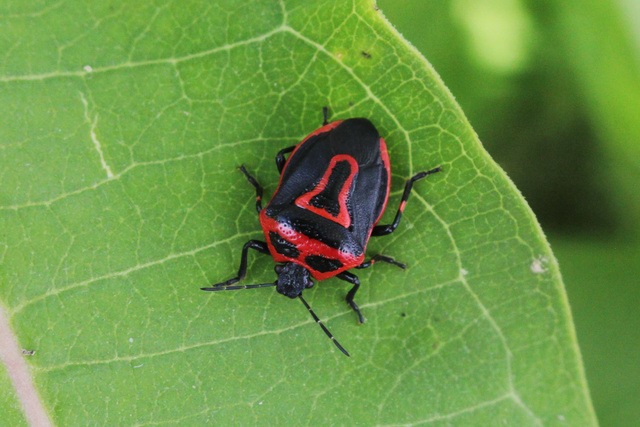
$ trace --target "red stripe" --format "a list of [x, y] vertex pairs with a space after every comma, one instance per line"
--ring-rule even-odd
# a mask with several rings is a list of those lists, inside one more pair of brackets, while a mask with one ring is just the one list
[[[294, 262], [308, 269], [313, 277], [317, 280], [323, 280], [334, 276], [342, 272], [361, 264], [364, 260], [364, 251], [358, 258], [354, 254], [336, 249], [296, 231], [285, 225], [277, 222], [275, 219], [267, 217], [264, 209], [260, 215], [260, 220], [267, 242], [271, 254], [276, 262]], [[274, 231], [291, 243], [294, 244], [300, 253], [299, 258], [293, 258], [287, 257], [277, 252], [271, 243], [269, 236], [269, 231]], [[331, 259], [339, 260], [343, 265], [341, 268], [330, 272], [320, 272], [307, 265], [304, 260], [310, 255], [316, 255]]]
[[378, 217], [374, 223], [374, 225], [378, 223], [382, 216], [385, 210], [388, 200], [390, 192], [391, 182], [391, 175], [390, 162], [387, 148], [384, 139], [380, 137], [380, 144], [381, 156], [383, 164], [387, 172], [387, 190], [385, 196], [384, 202], [380, 213]]
[[[297, 206], [310, 211], [314, 213], [339, 224], [347, 229], [351, 224], [351, 219], [348, 212], [347, 205], [347, 201], [353, 180], [359, 169], [357, 161], [351, 156], [344, 154], [340, 154], [332, 158], [328, 167], [318, 185], [312, 190], [297, 198], [295, 202]], [[324, 209], [317, 208], [309, 203], [311, 199], [325, 189], [329, 181], [330, 176], [337, 162], [344, 161], [350, 162], [351, 170], [350, 174], [343, 184], [338, 197], [339, 209], [338, 215], [336, 218]]]

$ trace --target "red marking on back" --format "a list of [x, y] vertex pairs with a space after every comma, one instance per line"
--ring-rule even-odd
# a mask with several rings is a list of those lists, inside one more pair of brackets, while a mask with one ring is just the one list
[[280, 179], [278, 187], [279, 187], [282, 181], [282, 177], [288, 165], [289, 161], [294, 155], [299, 148], [310, 138], [319, 134], [328, 132], [339, 125], [344, 121], [339, 119], [339, 121], [335, 121], [328, 124], [318, 129], [311, 133], [300, 142], [296, 147], [288, 158], [283, 169]]
[[[347, 229], [351, 224], [351, 219], [347, 207], [347, 201], [353, 180], [358, 171], [358, 162], [352, 157], [345, 154], [333, 156], [327, 169], [317, 186], [312, 190], [297, 198], [295, 202], [297, 206], [310, 211], [339, 224]], [[351, 169], [348, 177], [343, 183], [338, 196], [339, 210], [337, 217], [334, 216], [325, 209], [316, 207], [310, 204], [311, 199], [323, 191], [329, 182], [329, 179], [336, 165], [339, 161], [347, 161], [350, 165]]]
[[380, 213], [374, 224], [374, 225], [378, 223], [382, 216], [385, 210], [388, 200], [390, 192], [391, 184], [391, 175], [390, 162], [387, 148], [384, 140], [381, 136], [380, 141], [380, 148], [382, 161], [385, 168], [387, 172], [387, 190], [385, 196], [384, 202]]
[[[260, 220], [270, 252], [276, 262], [294, 262], [308, 269], [313, 277], [317, 280], [323, 280], [335, 276], [340, 273], [361, 264], [364, 260], [364, 253], [357, 257], [354, 254], [330, 247], [323, 243], [309, 237], [292, 229], [285, 224], [281, 224], [274, 219], [266, 216], [265, 209], [260, 213]], [[271, 243], [269, 236], [269, 231], [274, 231], [291, 243], [294, 244], [300, 253], [299, 258], [293, 258], [287, 257], [277, 252]], [[312, 268], [304, 262], [308, 255], [318, 255], [326, 258], [339, 260], [344, 266], [334, 271], [326, 272], [320, 272]]]

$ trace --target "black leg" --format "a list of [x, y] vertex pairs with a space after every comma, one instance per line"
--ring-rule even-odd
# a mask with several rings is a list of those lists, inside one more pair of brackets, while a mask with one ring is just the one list
[[248, 173], [243, 165], [238, 167], [244, 174], [249, 182], [255, 187], [256, 191], [256, 209], [259, 214], [262, 210], [262, 206], [261, 202], [263, 193], [263, 187], [257, 182], [255, 178]]
[[366, 261], [359, 265], [354, 268], [361, 269], [368, 268], [378, 261], [382, 261], [396, 266], [405, 269], [407, 265], [397, 262], [393, 258], [382, 255], [376, 255], [368, 261]]
[[212, 290], [218, 287], [231, 285], [236, 283], [244, 279], [246, 275], [247, 269], [247, 260], [248, 250], [251, 249], [257, 250], [259, 253], [269, 254], [268, 246], [266, 242], [255, 240], [249, 240], [243, 247], [241, 258], [241, 263], [238, 272], [237, 276], [226, 281], [221, 283], [215, 284], [210, 288], [201, 288], [204, 290]]
[[345, 271], [335, 276], [354, 285], [348, 293], [346, 297], [346, 301], [349, 306], [357, 313], [359, 320], [361, 324], [365, 322], [363, 315], [362, 315], [358, 306], [354, 301], [354, 297], [358, 290], [360, 286], [360, 282], [357, 276], [347, 271]]
[[326, 107], [323, 107], [323, 126], [327, 125], [328, 123], [328, 107], [324, 106]]
[[286, 161], [284, 155], [293, 151], [296, 147], [297, 146], [292, 146], [281, 150], [277, 153], [276, 159], [276, 163], [279, 173], [282, 174]]
[[414, 182], [424, 178], [427, 176], [441, 171], [441, 167], [438, 167], [428, 171], [418, 173], [407, 181], [404, 190], [400, 205], [392, 224], [386, 225], [378, 225], [373, 228], [371, 236], [381, 236], [391, 234], [397, 227], [401, 219], [407, 200], [408, 199]]

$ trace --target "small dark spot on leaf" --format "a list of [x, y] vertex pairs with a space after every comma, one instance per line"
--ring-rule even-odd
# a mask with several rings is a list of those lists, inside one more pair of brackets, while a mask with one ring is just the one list
[[400, 313], [401, 317], [406, 317], [406, 313], [401, 313], [401, 315]]
[[438, 342], [434, 342], [432, 346], [433, 350], [437, 350], [439, 346], [439, 343]]
[[361, 53], [363, 57], [367, 59], [371, 59], [371, 55], [367, 52], [366, 51], [362, 51]]
[[28, 356], [30, 356], [35, 355], [36, 351], [34, 350], [30, 350], [22, 349], [22, 354]]

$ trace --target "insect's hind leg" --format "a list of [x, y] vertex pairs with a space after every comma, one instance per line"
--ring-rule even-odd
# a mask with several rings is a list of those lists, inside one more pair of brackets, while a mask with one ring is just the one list
[[346, 302], [356, 313], [358, 315], [359, 321], [361, 324], [365, 322], [365, 320], [357, 304], [355, 303], [354, 298], [360, 286], [360, 282], [357, 276], [351, 273], [345, 271], [335, 276], [354, 285], [351, 289], [346, 296]]
[[387, 225], [378, 225], [373, 228], [371, 236], [381, 236], [391, 234], [398, 226], [402, 216], [407, 200], [408, 199], [412, 189], [413, 183], [430, 175], [442, 171], [441, 167], [437, 167], [431, 170], [421, 172], [415, 175], [406, 182], [400, 205], [393, 222]]
[[249, 174], [243, 165], [238, 167], [243, 173], [249, 182], [255, 187], [256, 191], [256, 209], [259, 214], [262, 209], [262, 204], [263, 188], [252, 175]]
[[238, 271], [238, 275], [224, 282], [212, 285], [212, 287], [208, 288], [201, 288], [204, 290], [212, 290], [218, 287], [232, 285], [242, 280], [246, 277], [247, 267], [247, 262], [248, 250], [251, 249], [257, 250], [259, 252], [265, 254], [269, 254], [268, 243], [257, 240], [249, 240], [243, 247], [240, 266]]

